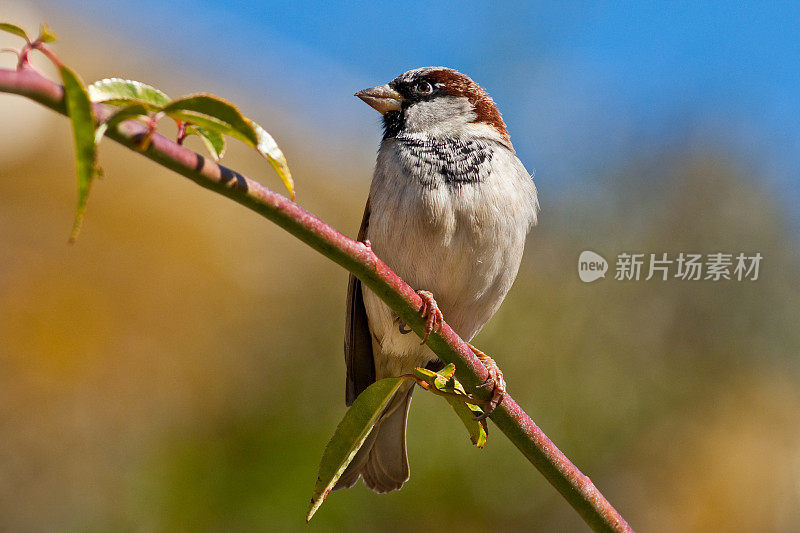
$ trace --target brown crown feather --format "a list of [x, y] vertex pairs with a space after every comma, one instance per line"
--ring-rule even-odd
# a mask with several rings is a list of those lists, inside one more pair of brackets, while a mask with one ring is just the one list
[[447, 93], [452, 96], [466, 96], [475, 109], [476, 117], [475, 122], [485, 123], [493, 127], [510, 143], [510, 137], [503, 119], [493, 100], [483, 88], [467, 76], [457, 71], [450, 69], [443, 69], [430, 72], [427, 76], [437, 83], [442, 83]]

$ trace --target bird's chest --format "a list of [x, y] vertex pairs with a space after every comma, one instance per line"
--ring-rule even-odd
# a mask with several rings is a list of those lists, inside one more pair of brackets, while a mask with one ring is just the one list
[[368, 236], [378, 256], [415, 288], [433, 292], [448, 321], [465, 335], [472, 335], [473, 324], [459, 324], [461, 314], [469, 314], [471, 307], [478, 306], [496, 280], [502, 258], [497, 255], [503, 248], [498, 241], [504, 234], [504, 226], [509, 222], [497, 208], [503, 193], [491, 171], [492, 152], [479, 146], [462, 144], [449, 147], [447, 151], [429, 146], [401, 146], [397, 149], [381, 151], [370, 195], [371, 211]]
[[444, 305], [450, 292], [459, 292], [462, 284], [467, 283], [479, 264], [479, 249], [488, 237], [479, 225], [474, 224], [479, 215], [472, 206], [461, 201], [462, 193], [445, 188], [436, 189], [404, 187], [405, 191], [388, 192], [371, 201], [373, 205], [369, 231], [369, 237], [377, 254], [402, 277], [416, 288], [435, 291]]

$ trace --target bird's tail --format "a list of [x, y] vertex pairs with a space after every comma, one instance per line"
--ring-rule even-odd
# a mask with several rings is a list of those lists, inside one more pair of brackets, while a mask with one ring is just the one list
[[378, 493], [385, 493], [400, 489], [409, 478], [410, 471], [407, 457], [405, 436], [407, 417], [413, 390], [413, 384], [406, 390], [399, 390], [392, 401], [336, 484], [334, 490], [352, 487], [361, 476], [368, 487]]

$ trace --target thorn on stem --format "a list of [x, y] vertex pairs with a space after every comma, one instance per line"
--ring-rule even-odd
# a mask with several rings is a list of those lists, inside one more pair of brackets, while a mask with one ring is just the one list
[[186, 137], [186, 128], [187, 124], [183, 121], [179, 121], [178, 126], [178, 130], [177, 134], [176, 139], [177, 144], [182, 145]]

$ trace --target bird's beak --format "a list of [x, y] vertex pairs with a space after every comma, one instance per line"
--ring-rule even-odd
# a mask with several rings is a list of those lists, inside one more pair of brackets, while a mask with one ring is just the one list
[[397, 111], [401, 109], [401, 105], [403, 98], [398, 92], [389, 87], [389, 85], [382, 85], [359, 91], [355, 95], [382, 114], [384, 114], [389, 111]]

